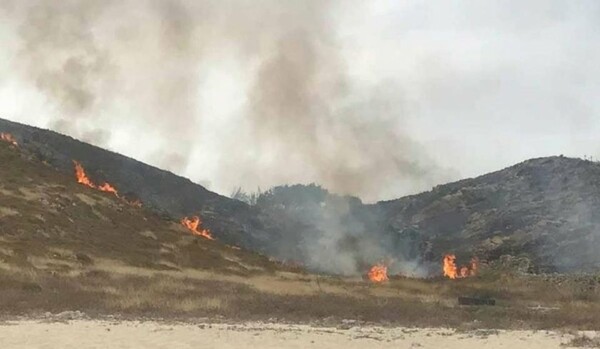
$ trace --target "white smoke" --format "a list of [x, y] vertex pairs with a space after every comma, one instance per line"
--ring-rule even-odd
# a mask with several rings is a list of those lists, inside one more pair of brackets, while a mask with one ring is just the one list
[[239, 185], [249, 190], [285, 183], [318, 182], [335, 192], [358, 195], [366, 200], [387, 199], [426, 189], [441, 182], [485, 172], [531, 157], [561, 153], [580, 156], [599, 153], [596, 138], [600, 105], [595, 97], [600, 79], [598, 37], [598, 3], [594, 1], [501, 1], [431, 4], [388, 1], [295, 1], [91, 0], [85, 1], [3, 0], [0, 4], [3, 51], [0, 55], [0, 112], [3, 117], [51, 128], [188, 176], [224, 194]]

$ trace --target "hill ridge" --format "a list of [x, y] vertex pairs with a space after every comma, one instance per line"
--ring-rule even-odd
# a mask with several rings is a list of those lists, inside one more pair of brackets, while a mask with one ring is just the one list
[[[113, 183], [126, 192], [131, 192], [142, 200], [148, 207], [177, 218], [198, 214], [217, 239], [225, 243], [242, 246], [284, 260], [299, 262], [312, 269], [335, 273], [362, 273], [367, 266], [385, 258], [393, 258], [401, 264], [414, 264], [424, 273], [436, 269], [442, 255], [450, 251], [466, 258], [477, 255], [483, 259], [495, 260], [504, 255], [520, 255], [531, 259], [531, 271], [590, 271], [600, 269], [600, 259], [594, 251], [600, 238], [600, 193], [600, 163], [561, 156], [534, 158], [484, 175], [439, 185], [426, 192], [366, 205], [355, 198], [335, 195], [302, 185], [286, 186], [263, 194], [263, 199], [251, 205], [213, 193], [188, 179], [126, 157], [53, 132], [0, 119], [0, 132], [11, 132], [31, 156], [46, 161], [63, 172], [72, 172], [72, 159], [77, 158], [95, 178]], [[283, 198], [290, 195], [305, 197], [305, 201], [293, 209], [280, 206]]]

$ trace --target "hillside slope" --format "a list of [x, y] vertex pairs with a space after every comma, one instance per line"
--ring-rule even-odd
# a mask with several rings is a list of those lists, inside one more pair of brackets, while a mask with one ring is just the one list
[[532, 270], [553, 271], [596, 271], [600, 269], [600, 256], [597, 252], [600, 245], [600, 163], [559, 156], [529, 160], [506, 169], [475, 178], [439, 186], [429, 192], [386, 202], [379, 203], [370, 208], [385, 216], [382, 234], [400, 233], [408, 229], [416, 230], [422, 238], [430, 243], [434, 256], [449, 250], [465, 255], [475, 254], [492, 261], [503, 255], [525, 255], [533, 261]]
[[203, 187], [175, 174], [153, 167], [116, 153], [111, 152], [54, 132], [0, 119], [0, 132], [11, 134], [18, 141], [21, 151], [38, 160], [43, 161], [52, 167], [66, 174], [74, 174], [74, 161], [80, 162], [93, 181], [99, 183], [107, 182], [114, 186], [121, 192], [143, 202], [144, 206], [158, 212], [163, 212], [170, 217], [178, 219], [185, 216], [200, 215], [216, 237], [223, 242], [249, 247], [255, 250], [265, 250], [269, 243], [268, 233], [261, 229], [260, 223], [256, 219], [257, 213], [250, 207], [242, 202], [230, 199], [209, 191]]
[[[530, 272], [594, 272], [600, 270], [600, 256], [597, 252], [600, 247], [600, 163], [564, 157], [549, 157], [530, 160], [487, 175], [438, 186], [431, 191], [390, 201], [365, 206], [357, 198], [338, 196], [314, 185], [298, 185], [277, 187], [258, 196], [253, 205], [272, 222], [279, 222], [284, 249], [279, 257], [303, 261], [311, 268], [323, 269], [322, 263], [340, 273], [349, 270], [361, 270], [379, 260], [391, 260], [391, 271], [408, 275], [437, 275], [441, 257], [448, 253], [456, 254], [460, 263], [467, 263], [474, 255], [483, 261], [494, 262], [503, 256], [520, 258], [529, 263], [520, 267]], [[347, 262], [353, 265], [349, 268], [340, 262]], [[339, 259], [328, 258], [333, 252]]]
[[308, 296], [316, 289], [301, 270], [287, 268], [261, 255], [194, 235], [178, 222], [146, 208], [135, 207], [113, 195], [78, 184], [71, 174], [61, 173], [49, 165], [30, 158], [28, 153], [5, 142], [0, 142], [0, 315], [72, 310], [82, 310], [89, 314], [112, 314], [160, 316], [203, 316], [219, 314], [231, 317], [261, 317], [275, 313], [265, 305], [278, 301], [270, 297], [289, 288]]
[[279, 187], [262, 194], [255, 202], [246, 203], [218, 195], [184, 178], [56, 133], [0, 119], [0, 131], [14, 134], [24, 155], [46, 163], [66, 176], [73, 176], [73, 159], [81, 162], [92, 179], [99, 183], [108, 181], [126, 195], [141, 200], [146, 208], [176, 220], [184, 216], [200, 215], [218, 241], [247, 248], [283, 260], [302, 264], [313, 270], [339, 274], [362, 274], [374, 263], [384, 260], [392, 260], [391, 271], [411, 275], [437, 275], [440, 260], [445, 253], [455, 253], [460, 261], [467, 261], [474, 255], [483, 260], [494, 261], [505, 255], [525, 257], [530, 260], [529, 272], [556, 271], [565, 272], [596, 271], [600, 269], [600, 254], [596, 253], [600, 239], [600, 201], [600, 164], [584, 160], [559, 157], [533, 159], [487, 175], [438, 186], [431, 191], [394, 200], [366, 205], [356, 198], [334, 195], [319, 187], [298, 185]]
[[[442, 278], [439, 262], [434, 279], [413, 279], [391, 275], [388, 282], [374, 283], [358, 278], [344, 278], [312, 274], [271, 261], [264, 256], [193, 235], [178, 222], [146, 208], [133, 206], [109, 193], [103, 192], [75, 183], [72, 173], [57, 172], [52, 166], [31, 158], [30, 154], [5, 142], [0, 142], [0, 320], [20, 315], [62, 320], [85, 315], [66, 313], [54, 318], [45, 312], [80, 311], [91, 317], [173, 319], [190, 320], [209, 317], [211, 321], [250, 320], [273, 321], [317, 321], [340, 326], [358, 326], [366, 321], [388, 325], [503, 328], [551, 328], [574, 326], [584, 329], [599, 329], [600, 280], [596, 277], [566, 277], [553, 278], [502, 274], [484, 268], [479, 276], [455, 280]], [[494, 297], [501, 307], [463, 307], [458, 305], [456, 297], [466, 295]], [[364, 209], [364, 205], [354, 199], [355, 209]], [[286, 202], [288, 208], [299, 207]], [[335, 198], [344, 202], [348, 198]]]

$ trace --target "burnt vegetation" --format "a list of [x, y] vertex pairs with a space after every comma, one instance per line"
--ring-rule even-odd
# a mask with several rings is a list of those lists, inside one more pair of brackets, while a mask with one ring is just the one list
[[[506, 169], [475, 178], [438, 186], [427, 192], [390, 201], [366, 204], [358, 198], [333, 194], [317, 185], [298, 185], [275, 187], [263, 192], [245, 193], [240, 189], [233, 193], [234, 199], [215, 194], [187, 179], [59, 134], [7, 121], [0, 120], [0, 130], [16, 137], [22, 152], [65, 174], [73, 175], [73, 159], [80, 162], [96, 183], [109, 182], [128, 198], [139, 200], [150, 210], [175, 219], [198, 215], [217, 240], [281, 259], [298, 262], [315, 271], [345, 274], [359, 274], [369, 266], [385, 258], [392, 258], [401, 262], [417, 264], [421, 275], [438, 275], [440, 257], [449, 252], [457, 255], [459, 261], [476, 256], [483, 260], [495, 261], [504, 255], [529, 259], [529, 272], [596, 272], [600, 267], [600, 254], [596, 253], [600, 228], [600, 163], [561, 156], [529, 160]], [[333, 253], [320, 250], [313, 242], [326, 240], [325, 249], [343, 257], [332, 262], [322, 256]]]
[[[222, 316], [229, 319], [278, 319], [282, 321], [335, 321], [343, 319], [415, 326], [494, 327], [599, 329], [600, 279], [592, 273], [580, 274], [574, 271], [595, 271], [599, 263], [594, 250], [599, 164], [560, 157], [532, 160], [493, 174], [433, 188], [431, 192], [388, 202], [364, 204], [359, 199], [331, 194], [317, 185], [273, 188], [256, 196], [248, 203], [219, 196], [185, 179], [53, 133], [0, 121], [0, 130], [14, 134], [19, 147], [0, 141], [0, 308], [5, 316], [77, 310], [96, 316], [115, 314], [125, 317], [196, 318]], [[356, 271], [391, 253], [432, 267], [431, 278], [408, 278], [390, 268], [390, 281], [373, 285], [355, 274], [336, 276], [314, 273], [324, 262], [309, 255], [310, 240], [330, 231], [345, 232], [335, 243], [335, 253], [348, 253]], [[481, 273], [474, 277], [457, 280], [445, 280], [440, 276], [440, 255], [450, 250], [465, 258], [476, 255], [482, 258]], [[71, 159], [81, 161], [99, 183], [107, 179], [122, 191], [130, 191], [142, 200], [144, 207], [135, 207], [109, 193], [98, 192], [75, 182]], [[181, 216], [199, 214], [218, 241], [212, 241], [193, 235], [179, 223]], [[459, 296], [494, 300], [495, 306], [459, 306]], [[568, 270], [570, 274], [546, 274], [543, 270]], [[380, 249], [363, 249], [369, 242]], [[185, 186], [168, 194], [170, 187]]]

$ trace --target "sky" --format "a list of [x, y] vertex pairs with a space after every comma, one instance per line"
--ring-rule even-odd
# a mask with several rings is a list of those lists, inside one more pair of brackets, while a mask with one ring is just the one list
[[148, 0], [100, 1], [0, 0], [0, 117], [64, 133], [185, 176], [225, 196], [239, 186], [249, 191], [285, 184], [317, 182], [339, 194], [356, 195], [368, 202], [390, 199], [430, 189], [436, 185], [497, 170], [530, 158], [553, 155], [600, 157], [600, 16], [600, 2], [592, 0], [464, 1], [244, 0]]

